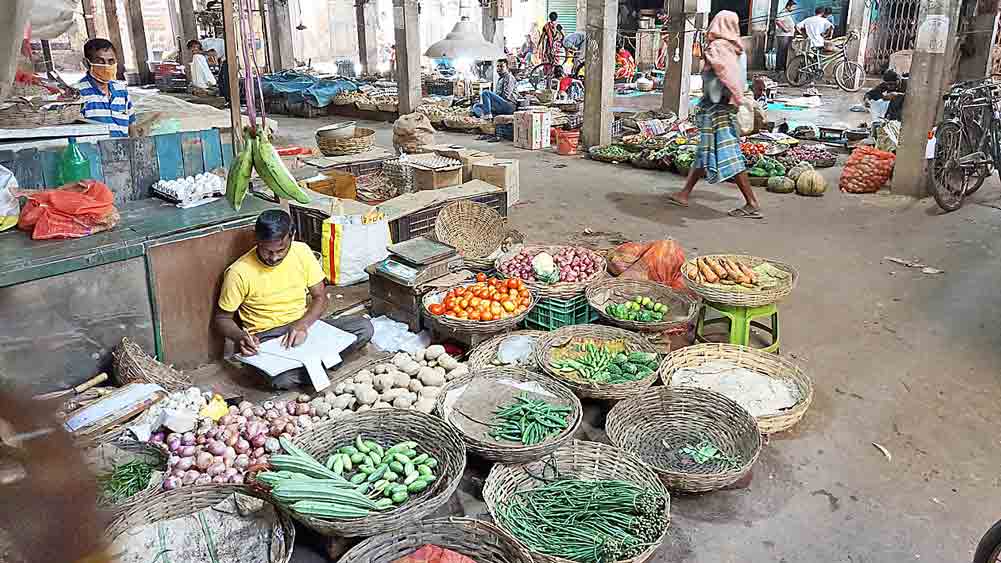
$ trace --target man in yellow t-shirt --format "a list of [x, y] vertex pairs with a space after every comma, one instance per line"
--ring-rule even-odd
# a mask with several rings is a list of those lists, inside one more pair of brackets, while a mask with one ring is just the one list
[[[322, 267], [306, 244], [292, 241], [291, 217], [283, 210], [269, 210], [260, 215], [255, 226], [256, 246], [236, 261], [226, 270], [214, 320], [216, 330], [235, 343], [240, 354], [249, 356], [257, 353], [259, 344], [265, 340], [281, 337], [286, 348], [300, 345], [306, 338], [309, 328], [326, 314], [328, 304]], [[355, 335], [358, 339], [344, 352], [352, 352], [364, 346], [372, 337], [373, 327], [367, 319], [360, 316], [321, 320], [335, 327]], [[291, 370], [269, 381], [276, 389], [287, 389], [307, 381], [303, 370]]]

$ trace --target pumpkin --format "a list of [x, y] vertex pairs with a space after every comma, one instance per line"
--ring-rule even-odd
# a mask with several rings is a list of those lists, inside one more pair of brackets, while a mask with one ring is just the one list
[[821, 174], [813, 170], [801, 173], [796, 183], [796, 192], [801, 195], [810, 196], [822, 196], [826, 190], [827, 186], [826, 181]]
[[777, 193], [792, 193], [796, 188], [796, 182], [791, 179], [791, 178], [783, 176], [774, 176], [769, 178], [767, 184], [767, 191]]
[[814, 167], [810, 163], [806, 161], [800, 161], [799, 163], [789, 169], [786, 175], [794, 181], [797, 181], [800, 175], [804, 172], [809, 171], [813, 171]]

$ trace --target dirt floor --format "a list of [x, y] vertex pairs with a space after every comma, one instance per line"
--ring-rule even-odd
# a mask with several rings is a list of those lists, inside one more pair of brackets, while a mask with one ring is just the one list
[[[1000, 516], [994, 495], [999, 493], [1001, 457], [992, 420], [996, 421], [1001, 342], [1001, 294], [994, 289], [1001, 264], [1001, 190], [993, 179], [957, 213], [941, 214], [932, 199], [914, 200], [886, 194], [848, 196], [836, 190], [840, 167], [822, 171], [833, 187], [821, 199], [759, 192], [765, 220], [730, 219], [725, 213], [743, 203], [733, 185], [699, 186], [688, 209], [667, 205], [665, 195], [681, 187], [681, 176], [514, 148], [508, 143], [486, 143], [468, 135], [439, 133], [435, 141], [456, 143], [521, 160], [521, 202], [510, 210], [511, 224], [534, 242], [574, 241], [602, 246], [623, 240], [675, 238], [691, 253], [734, 252], [772, 257], [795, 265], [801, 275], [795, 291], [781, 304], [782, 354], [798, 362], [815, 381], [816, 393], [812, 408], [794, 431], [773, 437], [762, 453], [747, 487], [696, 496], [675, 495], [669, 539], [654, 560], [709, 563], [742, 561], [839, 562], [968, 561], [981, 534]], [[311, 145], [315, 128], [338, 119], [310, 120], [279, 118], [283, 140]], [[483, 514], [475, 477], [464, 484], [447, 511]], [[302, 533], [296, 561], [313, 561], [320, 542]], [[930, 274], [885, 260], [885, 256], [918, 260], [945, 273]], [[378, 130], [378, 142], [390, 147], [390, 124], [365, 123]], [[603, 431], [583, 428], [581, 438], [604, 440]], [[889, 460], [872, 443], [882, 444], [893, 456]], [[592, 407], [589, 418], [600, 421], [600, 408]], [[823, 110], [843, 115], [844, 105]]]

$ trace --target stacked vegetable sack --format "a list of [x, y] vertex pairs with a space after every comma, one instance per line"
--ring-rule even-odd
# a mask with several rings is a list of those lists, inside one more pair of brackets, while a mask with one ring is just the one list
[[288, 439], [283, 438], [280, 443], [285, 453], [273, 455], [270, 462], [272, 470], [257, 474], [254, 480], [270, 488], [270, 494], [278, 503], [301, 515], [324, 519], [345, 519], [360, 518], [401, 505], [428, 488], [437, 478], [434, 471], [439, 461], [425, 453], [418, 453], [419, 444], [412, 441], [401, 442], [387, 447], [359, 435], [349, 444], [344, 444], [322, 464]]
[[559, 357], [554, 357], [550, 362], [550, 368], [559, 373], [568, 374], [575, 374], [582, 379], [596, 383], [607, 384], [615, 384], [641, 380], [657, 369], [657, 355], [653, 353], [637, 352], [626, 352], [623, 342], [605, 342], [588, 339], [580, 339], [569, 343]]

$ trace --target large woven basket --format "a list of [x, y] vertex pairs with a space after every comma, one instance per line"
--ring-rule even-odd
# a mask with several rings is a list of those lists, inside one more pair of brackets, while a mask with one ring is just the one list
[[292, 517], [316, 532], [326, 536], [365, 537], [397, 530], [400, 526], [419, 521], [446, 503], [460, 482], [466, 463], [466, 448], [460, 436], [439, 418], [413, 410], [386, 408], [360, 412], [315, 426], [296, 437], [295, 443], [322, 463], [336, 450], [348, 444], [360, 435], [385, 446], [403, 441], [414, 441], [418, 443], [418, 450], [428, 453], [440, 461], [436, 471], [440, 477], [427, 489], [397, 508], [358, 519], [321, 519], [291, 512]]
[[770, 434], [788, 430], [800, 421], [812, 403], [814, 388], [812, 381], [801, 369], [791, 362], [775, 354], [767, 353], [749, 347], [727, 344], [704, 343], [682, 348], [667, 355], [660, 365], [657, 375], [666, 386], [672, 386], [672, 375], [680, 369], [698, 366], [714, 360], [725, 360], [736, 365], [772, 378], [784, 380], [795, 386], [799, 396], [798, 401], [790, 408], [779, 413], [759, 416], [755, 417], [762, 433]]
[[550, 367], [554, 349], [565, 345], [575, 339], [624, 340], [627, 352], [637, 351], [651, 353], [658, 353], [649, 341], [637, 334], [620, 328], [589, 324], [567, 326], [551, 332], [545, 337], [539, 340], [536, 346], [536, 360], [543, 372], [572, 389], [579, 397], [600, 400], [620, 400], [635, 396], [654, 383], [656, 379], [656, 371], [639, 380], [616, 384], [598, 384], [556, 371]]
[[317, 134], [316, 139], [317, 145], [321, 152], [325, 156], [336, 156], [357, 154], [371, 149], [374, 145], [375, 131], [367, 128], [357, 127], [356, 126], [354, 136], [342, 139], [340, 138], [324, 137]]
[[[686, 327], [692, 323], [698, 312], [698, 301], [683, 293], [661, 284], [649, 281], [621, 278], [610, 278], [599, 282], [587, 289], [586, 294], [589, 304], [607, 322], [625, 329], [640, 332], [662, 332]], [[646, 296], [669, 307], [668, 313], [662, 321], [654, 322], [643, 322], [618, 319], [606, 313], [605, 309], [609, 304], [626, 302], [637, 296]]]
[[[738, 404], [721, 394], [695, 387], [653, 387], [628, 400], [620, 402], [613, 407], [606, 420], [606, 431], [611, 442], [618, 447], [636, 454], [657, 471], [669, 489], [685, 492], [707, 492], [723, 488], [737, 481], [749, 471], [757, 459], [762, 446], [760, 430], [754, 418]], [[704, 439], [708, 439], [727, 456], [731, 456], [736, 465], [719, 462], [711, 462], [698, 466], [680, 458], [676, 450], [688, 445], [695, 447]]]
[[[164, 473], [163, 477], [166, 477], [168, 456], [165, 450], [149, 443], [132, 440], [118, 440], [101, 443], [90, 443], [87, 453], [86, 461], [96, 473], [102, 473], [99, 469], [101, 456], [97, 449], [108, 444], [121, 451], [129, 461], [140, 460], [153, 466], [158, 470]], [[115, 512], [120, 512], [135, 504], [145, 502], [146, 498], [161, 491], [160, 483], [155, 483], [153, 487], [139, 492], [131, 497], [122, 500], [109, 506], [101, 506], [102, 509]], [[111, 459], [120, 459], [116, 457]]]
[[468, 366], [471, 371], [500, 367], [518, 367], [540, 373], [542, 372], [535, 360], [534, 354], [526, 359], [525, 363], [515, 366], [496, 366], [493, 362], [501, 344], [506, 338], [519, 335], [532, 337], [537, 340], [549, 334], [547, 331], [529, 330], [520, 330], [498, 335], [476, 346], [471, 352], [467, 360]]
[[356, 545], [339, 559], [337, 563], [387, 563], [399, 560], [427, 544], [443, 547], [470, 558], [477, 563], [532, 563], [532, 556], [506, 533], [491, 523], [480, 520], [450, 517], [415, 522], [393, 531], [369, 538]]
[[465, 261], [471, 258], [484, 258], [491, 255], [499, 249], [507, 234], [506, 222], [497, 211], [487, 205], [466, 200], [459, 200], [446, 204], [440, 211], [435, 221], [435, 238], [458, 249]]
[[192, 383], [191, 379], [181, 372], [161, 363], [150, 356], [137, 344], [127, 337], [123, 337], [122, 341], [113, 353], [113, 375], [116, 383], [121, 386], [134, 382], [141, 383], [153, 383], [161, 386], [169, 392], [179, 391], [191, 387]]
[[[106, 539], [110, 542], [133, 527], [164, 521], [186, 516], [216, 505], [235, 493], [267, 500], [259, 493], [246, 486], [234, 485], [209, 484], [207, 485], [192, 485], [150, 496], [123, 509], [107, 528], [105, 532]], [[261, 553], [258, 561], [266, 561], [270, 563], [287, 563], [291, 560], [295, 541], [295, 528], [292, 521], [280, 510], [276, 510], [277, 521], [270, 533], [282, 541], [273, 543], [278, 547], [269, 553]], [[219, 563], [238, 563], [234, 561], [222, 559]], [[218, 537], [216, 541], [223, 542], [227, 541], [225, 537]]]
[[728, 258], [735, 261], [739, 261], [751, 268], [755, 267], [764, 262], [768, 262], [776, 268], [789, 274], [788, 278], [773, 288], [754, 291], [740, 291], [721, 285], [706, 284], [690, 277], [689, 269], [695, 266], [695, 258], [688, 260], [682, 268], [682, 274], [685, 286], [708, 302], [733, 306], [756, 307], [775, 303], [790, 294], [797, 282], [798, 273], [791, 265], [773, 260], [747, 255], [735, 255], [715, 254], [704, 256], [708, 258]]
[[45, 108], [37, 107], [25, 101], [9, 100], [7, 102], [14, 102], [12, 106], [0, 110], [0, 128], [7, 129], [29, 129], [50, 126], [62, 125], [76, 122], [81, 116], [82, 102], [62, 103]]
[[[598, 254], [597, 271], [588, 279], [575, 282], [560, 282], [550, 285], [537, 281], [526, 281], [525, 283], [539, 299], [570, 299], [584, 294], [588, 286], [597, 282], [607, 277], [607, 262], [604, 257]], [[524, 251], [533, 256], [543, 252], [553, 255], [563, 249], [566, 245], [525, 245], [519, 248], [514, 248], [498, 257], [495, 262], [495, 268], [500, 272], [500, 266], [520, 252]]]
[[[436, 400], [436, 411], [464, 440], [468, 451], [488, 460], [503, 463], [525, 463], [537, 460], [550, 454], [573, 437], [581, 423], [582, 407], [579, 400], [570, 389], [546, 376], [517, 368], [489, 368], [471, 372], [448, 383], [443, 387]], [[517, 395], [525, 391], [525, 385], [535, 386], [539, 390], [534, 394], [552, 404], [570, 407], [567, 429], [540, 444], [528, 446], [493, 439], [487, 435], [490, 429], [487, 424], [492, 416], [492, 411], [480, 410], [470, 412], [460, 411], [455, 404], [459, 397], [474, 381], [478, 383], [489, 380], [498, 384], [496, 394], [490, 397], [495, 408], [507, 404]]]
[[[482, 496], [494, 521], [498, 523], [498, 511], [516, 492], [536, 488], [540, 483], [540, 476], [552, 474], [554, 468], [559, 475], [588, 480], [623, 480], [662, 494], [667, 500], [664, 516], [664, 533], [644, 551], [635, 557], [617, 563], [641, 563], [650, 559], [665, 538], [670, 521], [670, 495], [653, 470], [635, 455], [611, 446], [594, 442], [573, 440], [556, 450], [551, 457], [527, 464], [515, 465], [498, 464], [492, 468], [484, 484]], [[536, 563], [574, 563], [567, 559], [531, 552]], [[513, 533], [514, 540], [528, 549]], [[499, 524], [507, 533], [511, 532]]]
[[[537, 304], [539, 298], [533, 289], [531, 293], [531, 302], [524, 312], [505, 319], [486, 321], [478, 321], [456, 318], [444, 315], [433, 315], [429, 309], [429, 305], [442, 303], [448, 290], [425, 293], [422, 299], [423, 313], [431, 322], [452, 332], [471, 334], [493, 334], [512, 330], [525, 319], [533, 307]], [[471, 282], [458, 285], [467, 286], [476, 282]]]

